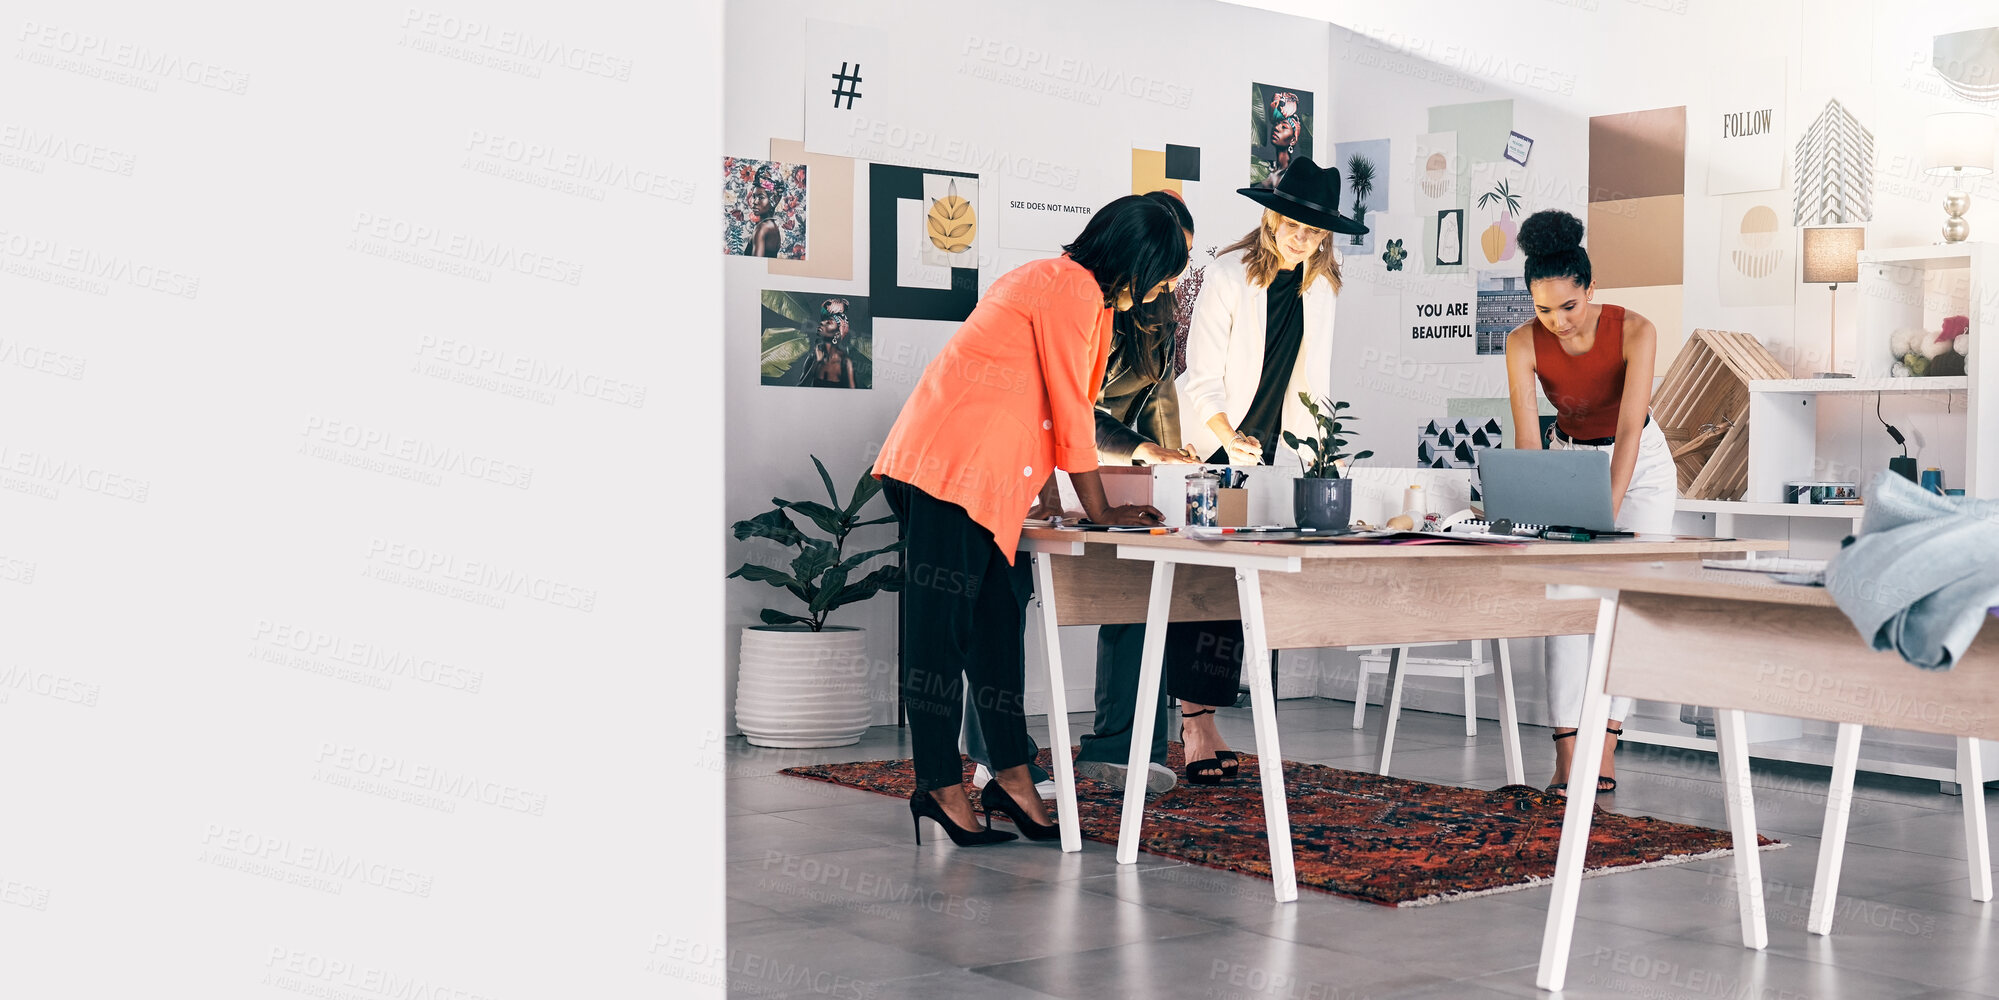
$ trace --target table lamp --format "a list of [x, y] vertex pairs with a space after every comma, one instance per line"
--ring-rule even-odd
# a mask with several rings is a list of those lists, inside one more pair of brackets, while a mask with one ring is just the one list
[[1924, 172], [1933, 176], [1949, 176], [1953, 178], [1953, 189], [1943, 200], [1947, 218], [1942, 230], [1945, 244], [1967, 240], [1969, 228], [1963, 217], [1969, 210], [1969, 195], [1961, 189], [1963, 178], [1988, 174], [1993, 171], [1995, 146], [1999, 146], [1999, 134], [1992, 116], [1977, 112], [1946, 112], [1929, 115], [1926, 125], [1926, 158], [1930, 164]]
[[1814, 374], [1820, 378], [1844, 378], [1852, 375], [1838, 372], [1834, 363], [1836, 328], [1836, 293], [1838, 284], [1856, 282], [1858, 275], [1858, 254], [1864, 247], [1864, 229], [1857, 227], [1808, 227], [1803, 229], [1803, 282], [1810, 284], [1827, 284], [1833, 295], [1828, 341], [1827, 370]]

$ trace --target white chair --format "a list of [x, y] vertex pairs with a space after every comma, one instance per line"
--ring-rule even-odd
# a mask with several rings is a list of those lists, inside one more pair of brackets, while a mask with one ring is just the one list
[[[1377, 748], [1376, 773], [1386, 775], [1390, 764], [1394, 736], [1402, 703], [1403, 679], [1407, 676], [1462, 677], [1465, 700], [1464, 716], [1466, 737], [1477, 736], [1476, 678], [1492, 674], [1497, 680], [1497, 699], [1503, 751], [1509, 784], [1524, 784], [1524, 768], [1521, 755], [1509, 650], [1506, 640], [1472, 640], [1470, 657], [1422, 657], [1406, 655], [1409, 649], [1454, 643], [1430, 642], [1390, 647], [1374, 646], [1353, 648], [1368, 650], [1360, 658], [1352, 729], [1364, 727], [1370, 674], [1385, 674], [1384, 707], [1387, 717]], [[1496, 649], [1496, 655], [1487, 659], [1488, 642]]]

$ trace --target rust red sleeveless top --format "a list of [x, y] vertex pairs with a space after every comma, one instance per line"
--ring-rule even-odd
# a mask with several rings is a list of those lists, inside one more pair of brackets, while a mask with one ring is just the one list
[[1626, 370], [1622, 341], [1625, 310], [1620, 305], [1604, 304], [1601, 309], [1592, 347], [1581, 355], [1568, 356], [1553, 333], [1536, 317], [1533, 333], [1536, 374], [1547, 398], [1557, 411], [1557, 427], [1571, 439], [1585, 440], [1610, 438], [1615, 435]]

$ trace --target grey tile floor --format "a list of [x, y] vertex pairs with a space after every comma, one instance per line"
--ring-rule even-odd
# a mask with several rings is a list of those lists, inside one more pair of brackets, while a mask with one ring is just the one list
[[[1086, 840], [1081, 854], [1064, 854], [1051, 842], [957, 850], [931, 828], [916, 847], [905, 805], [882, 796], [778, 775], [792, 764], [907, 757], [907, 734], [878, 726], [854, 746], [825, 750], [766, 751], [734, 738], [728, 748], [728, 953], [706, 963], [725, 970], [731, 996], [890, 998], [1191, 997], [1213, 1000], [1323, 1000], [1541, 997], [1533, 978], [1549, 891], [1546, 887], [1411, 910], [1377, 907], [1302, 888], [1295, 904], [1276, 904], [1266, 881], [1141, 854], [1137, 866], [1117, 866], [1112, 846]], [[1758, 828], [1792, 846], [1762, 854], [1770, 943], [1762, 953], [1740, 947], [1731, 861], [1727, 858], [1590, 879], [1584, 887], [1564, 997], [1715, 997], [1787, 1000], [1999, 998], [1999, 906], [1968, 899], [1959, 798], [1940, 793], [1935, 782], [1860, 776], [1833, 936], [1813, 937], [1803, 929], [1817, 856], [1826, 769], [1756, 763]], [[1712, 755], [1627, 744], [1618, 754], [1619, 792], [1598, 799], [1607, 809], [1723, 828], [1721, 784]], [[1504, 784], [1497, 726], [1487, 722], [1468, 740], [1458, 716], [1407, 712], [1401, 722], [1392, 774], [1439, 783], [1490, 788]], [[1285, 758], [1365, 770], [1382, 714], [1371, 711], [1367, 730], [1351, 731], [1349, 702], [1308, 698], [1279, 704]], [[1530, 783], [1545, 783], [1553, 762], [1546, 729], [1522, 730]], [[1252, 747], [1248, 709], [1223, 710], [1221, 728], [1236, 748]], [[1087, 732], [1089, 717], [1078, 713], [1071, 731]]]

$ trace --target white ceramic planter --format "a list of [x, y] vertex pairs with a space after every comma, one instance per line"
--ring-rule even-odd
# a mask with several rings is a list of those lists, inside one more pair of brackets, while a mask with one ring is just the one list
[[840, 747], [856, 743], [869, 726], [871, 710], [867, 692], [868, 663], [864, 653], [865, 629], [830, 626], [816, 633], [803, 626], [757, 626], [743, 628], [735, 715], [738, 728], [752, 745], [781, 748]]

